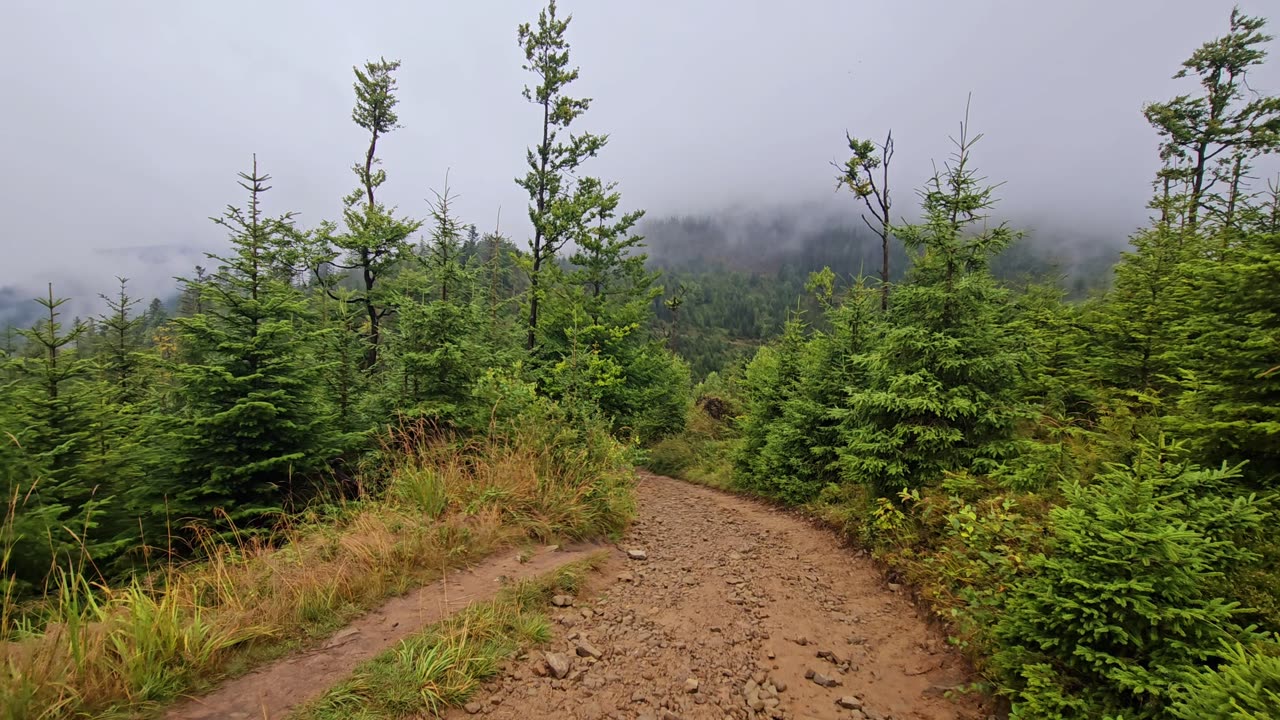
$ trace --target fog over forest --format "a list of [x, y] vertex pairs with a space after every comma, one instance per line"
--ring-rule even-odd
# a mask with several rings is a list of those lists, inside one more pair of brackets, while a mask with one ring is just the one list
[[[857, 3], [814, 0], [785, 8], [761, 2], [586, 4], [574, 7], [573, 62], [583, 68], [579, 92], [594, 99], [582, 127], [608, 129], [610, 150], [593, 163], [592, 173], [621, 180], [628, 205], [648, 210], [650, 221], [679, 215], [723, 218], [730, 227], [851, 228], [859, 225], [855, 200], [835, 192], [831, 161], [844, 155], [844, 132], [879, 139], [891, 127], [896, 141], [895, 190], [899, 209], [911, 213], [915, 188], [943, 158], [971, 93], [973, 126], [987, 135], [975, 153], [984, 175], [1002, 183], [1000, 212], [1067, 255], [1096, 256], [1096, 247], [1117, 248], [1144, 219], [1158, 141], [1140, 113], [1142, 103], [1190, 90], [1191, 81], [1172, 81], [1171, 70], [1228, 14], [1230, 0], [1114, 3]], [[497, 226], [520, 245], [528, 234], [525, 200], [514, 183], [539, 119], [519, 93], [524, 82], [512, 28], [538, 7], [530, 1], [465, 5], [387, 1], [369, 8], [333, 3], [52, 3], [18, 0], [0, 31], [0, 73], [12, 111], [0, 117], [0, 135], [10, 170], [0, 182], [7, 262], [0, 269], [0, 312], [54, 281], [60, 293], [85, 304], [124, 274], [141, 296], [172, 295], [175, 275], [184, 275], [224, 238], [206, 218], [239, 196], [233, 178], [255, 152], [274, 180], [272, 210], [295, 210], [304, 228], [338, 216], [360, 139], [349, 117], [350, 67], [379, 54], [402, 60], [401, 130], [386, 141], [387, 199], [411, 215], [426, 215], [426, 199], [449, 175], [462, 219], [487, 231]], [[1274, 67], [1262, 67], [1249, 80], [1263, 93], [1280, 84]]]

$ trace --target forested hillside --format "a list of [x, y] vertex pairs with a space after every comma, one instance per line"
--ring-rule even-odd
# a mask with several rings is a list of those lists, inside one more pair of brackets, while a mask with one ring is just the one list
[[[653, 303], [659, 331], [670, 338], [670, 346], [689, 362], [696, 379], [750, 357], [762, 342], [780, 334], [789, 315], [799, 310], [820, 327], [826, 327], [821, 307], [805, 288], [810, 275], [826, 267], [841, 269], [836, 279], [842, 291], [857, 275], [869, 275], [882, 266], [881, 240], [865, 224], [847, 225], [817, 212], [810, 216], [781, 212], [757, 217], [706, 216], [646, 220], [641, 224], [651, 267], [661, 271], [667, 295]], [[1109, 286], [1112, 266], [1119, 257], [1120, 236], [1099, 238], [1082, 231], [1045, 229], [1029, 229], [992, 260], [992, 274], [1011, 287], [1021, 288], [1036, 282], [1062, 286], [1067, 300], [1081, 300]], [[890, 278], [899, 281], [907, 268], [908, 254], [897, 242], [888, 247]]]
[[[1108, 242], [1019, 227], [1003, 215], [967, 107], [937, 124], [955, 148], [916, 192], [896, 186], [893, 137], [834, 137], [832, 178], [859, 224], [783, 216], [643, 218], [612, 179], [591, 174], [610, 137], [590, 124], [592, 100], [577, 95], [566, 17], [553, 2], [516, 31], [531, 109], [526, 171], [514, 181], [527, 197], [529, 236], [486, 234], [456, 212], [457, 189], [444, 182], [419, 214], [387, 203], [402, 95], [433, 89], [398, 85], [399, 61], [378, 57], [354, 69], [351, 119], [364, 140], [346, 151], [353, 179], [338, 216], [307, 224], [275, 201], [270, 148], [246, 148], [238, 204], [210, 211], [226, 242], [178, 282], [169, 301], [135, 297], [128, 278], [101, 292], [98, 316], [77, 319], [55, 285], [13, 318], [37, 318], [10, 330], [0, 346], [0, 487], [7, 505], [0, 529], [0, 718], [128, 716], [308, 642], [448, 566], [523, 539], [595, 538], [619, 534], [634, 511], [634, 466], [799, 506], [873, 551], [894, 583], [908, 583], [978, 670], [974, 690], [999, 697], [1014, 718], [1269, 718], [1280, 708], [1280, 548], [1274, 536], [1280, 490], [1280, 179], [1267, 179], [1280, 152], [1280, 96], [1249, 84], [1249, 72], [1270, 61], [1265, 19], [1233, 11], [1227, 33], [1202, 45], [1175, 72], [1186, 94], [1140, 106], [1160, 145], [1148, 222], [1117, 257]], [[743, 718], [767, 716], [755, 679]]]

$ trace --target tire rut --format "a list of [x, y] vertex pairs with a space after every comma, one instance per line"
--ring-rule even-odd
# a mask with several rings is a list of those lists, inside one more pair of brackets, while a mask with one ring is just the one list
[[292, 709], [323, 694], [332, 685], [348, 677], [357, 665], [371, 658], [420, 629], [438, 621], [472, 603], [492, 598], [503, 582], [531, 579], [601, 550], [597, 545], [581, 545], [559, 549], [543, 546], [527, 558], [515, 550], [482, 561], [469, 568], [451, 569], [440, 579], [391, 600], [346, 626], [317, 647], [284, 658], [224, 683], [205, 696], [187, 699], [165, 712], [165, 720], [253, 720], [285, 718]]

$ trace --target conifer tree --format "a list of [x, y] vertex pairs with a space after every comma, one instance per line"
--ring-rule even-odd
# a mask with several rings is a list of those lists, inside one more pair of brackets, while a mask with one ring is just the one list
[[852, 420], [845, 405], [849, 389], [865, 384], [865, 356], [874, 341], [877, 325], [870, 293], [860, 279], [842, 300], [835, 295], [835, 274], [826, 268], [812, 275], [808, 287], [814, 291], [824, 310], [827, 329], [814, 331], [806, 338], [804, 325], [797, 317], [787, 322], [781, 338], [770, 353], [761, 350], [767, 364], [769, 355], [776, 353], [777, 365], [763, 364], [749, 372], [753, 394], [763, 392], [766, 404], [752, 403], [742, 429], [748, 444], [736, 458], [738, 483], [794, 504], [811, 500], [829, 483], [839, 480], [838, 456], [844, 441], [842, 427]]
[[1275, 489], [1280, 483], [1280, 231], [1245, 232], [1229, 262], [1203, 262], [1194, 273], [1189, 301], [1197, 310], [1180, 329], [1185, 337], [1194, 339], [1178, 356], [1186, 374], [1180, 414], [1171, 415], [1166, 423], [1190, 441], [1206, 460], [1214, 462], [1247, 462], [1244, 473], [1255, 482]]
[[169, 319], [169, 314], [162, 301], [158, 298], [153, 298], [143, 315], [142, 328], [141, 328], [144, 340], [150, 337], [152, 333]]
[[1154, 213], [1152, 225], [1132, 236], [1133, 249], [1116, 265], [1114, 286], [1096, 319], [1097, 366], [1112, 387], [1133, 392], [1143, 403], [1160, 403], [1159, 397], [1173, 393], [1188, 362], [1194, 362], [1200, 344], [1186, 335], [1191, 326], [1205, 324], [1199, 316], [1206, 299], [1201, 300], [1198, 277], [1213, 273], [1204, 263], [1225, 261], [1240, 240], [1248, 199], [1243, 177], [1251, 159], [1280, 150], [1280, 99], [1248, 91], [1248, 72], [1267, 58], [1262, 46], [1272, 38], [1262, 33], [1266, 21], [1244, 15], [1237, 9], [1232, 12], [1230, 33], [1200, 46], [1174, 77], [1196, 77], [1204, 91], [1199, 96], [1181, 95], [1166, 102], [1149, 104], [1143, 112], [1162, 138], [1161, 156], [1165, 163], [1155, 182], [1156, 194], [1151, 203]]
[[1052, 511], [1054, 541], [1051, 553], [1032, 559], [1035, 574], [1015, 589], [995, 632], [1003, 644], [994, 661], [1013, 691], [1015, 718], [1123, 717], [1163, 718], [1175, 687], [1190, 671], [1213, 662], [1223, 654], [1222, 641], [1251, 641], [1257, 635], [1237, 620], [1238, 606], [1221, 596], [1223, 574], [1254, 555], [1243, 546], [1262, 530], [1268, 517], [1254, 498], [1233, 498], [1230, 487], [1236, 468], [1202, 469], [1185, 460], [1179, 447], [1158, 442], [1142, 444], [1132, 464], [1112, 466], [1086, 484], [1074, 481], [1065, 486], [1066, 503]]
[[1172, 222], [1158, 220], [1150, 227], [1139, 231], [1130, 240], [1133, 250], [1124, 253], [1115, 268], [1113, 286], [1092, 322], [1096, 329], [1094, 358], [1097, 368], [1110, 387], [1144, 393], [1154, 390], [1168, 390], [1176, 380], [1176, 362], [1170, 353], [1177, 348], [1181, 323], [1187, 314], [1186, 299], [1182, 292], [1196, 245], [1194, 236]]
[[206, 311], [176, 321], [181, 343], [191, 348], [194, 361], [173, 368], [182, 406], [169, 435], [170, 454], [178, 460], [156, 492], [146, 493], [150, 511], [166, 508], [178, 514], [207, 519], [216, 508], [238, 523], [252, 522], [279, 509], [297, 480], [322, 467], [339, 452], [339, 444], [327, 406], [315, 391], [317, 377], [313, 343], [316, 332], [308, 326], [306, 306], [299, 292], [275, 273], [281, 255], [293, 241], [292, 216], [266, 217], [261, 204], [270, 177], [258, 171], [256, 157], [251, 172], [240, 174], [240, 185], [248, 194], [248, 208], [231, 206], [213, 221], [228, 231], [233, 252], [224, 256], [208, 255], [218, 266], [205, 282], [187, 281], [187, 285], [198, 292]]
[[23, 599], [38, 587], [58, 558], [72, 549], [72, 539], [60, 529], [71, 508], [60, 501], [58, 489], [46, 487], [37, 461], [27, 444], [28, 417], [24, 411], [27, 400], [19, 390], [20, 372], [11, 347], [0, 353], [0, 500], [6, 507], [0, 528], [0, 597]]
[[1005, 454], [1020, 407], [1016, 383], [1025, 358], [1008, 331], [1004, 310], [1007, 294], [996, 286], [988, 270], [990, 256], [1006, 247], [1016, 235], [1006, 225], [986, 226], [986, 211], [994, 205], [994, 188], [984, 184], [971, 165], [971, 150], [982, 135], [969, 136], [966, 116], [951, 160], [921, 191], [923, 217], [921, 223], [896, 228], [894, 233], [916, 256], [906, 284], [900, 285], [886, 315], [885, 332], [867, 361], [868, 384], [850, 389], [848, 432], [842, 458], [846, 478], [869, 485], [878, 495], [889, 496], [907, 485], [929, 484], [946, 472], [979, 463], [981, 471], [993, 468], [992, 461]]
[[105, 339], [103, 370], [106, 378], [117, 390], [119, 402], [127, 403], [136, 401], [140, 394], [138, 371], [140, 363], [138, 352], [141, 346], [140, 332], [147, 316], [133, 314], [133, 308], [141, 302], [129, 296], [127, 290], [128, 278], [116, 277], [120, 287], [114, 296], [100, 295], [108, 307], [108, 312], [98, 317]]
[[540, 13], [536, 25], [527, 23], [518, 26], [517, 38], [526, 59], [522, 68], [538, 78], [535, 87], [524, 86], [523, 96], [541, 111], [540, 140], [527, 153], [528, 172], [515, 182], [530, 195], [529, 216], [533, 229], [526, 269], [530, 284], [528, 297], [527, 348], [531, 353], [536, 349], [540, 307], [547, 292], [544, 274], [584, 213], [581, 199], [575, 192], [573, 178], [576, 170], [585, 160], [596, 155], [607, 142], [607, 136], [587, 133], [579, 135], [569, 134], [569, 126], [590, 107], [590, 99], [567, 96], [568, 86], [579, 77], [579, 69], [569, 65], [569, 45], [565, 36], [572, 17], [558, 18], [556, 1], [551, 0]]
[[110, 510], [114, 494], [137, 475], [120, 471], [136, 446], [121, 441], [128, 429], [119, 414], [112, 387], [97, 380], [97, 366], [77, 348], [89, 327], [77, 319], [67, 328], [60, 320], [62, 307], [69, 299], [55, 297], [50, 284], [47, 296], [36, 300], [46, 314], [33, 328], [22, 332], [33, 354], [20, 362], [18, 378], [10, 390], [15, 412], [11, 417], [14, 432], [5, 439], [12, 442], [17, 461], [7, 489], [22, 488], [30, 518], [42, 523], [57, 520], [75, 528], [74, 535], [59, 527], [50, 528], [55, 537], [43, 536], [45, 558], [51, 549], [59, 562], [78, 563], [83, 551], [98, 561], [109, 561], [118, 546], [114, 536], [122, 518]]
[[1229, 34], [1204, 44], [1188, 58], [1174, 78], [1196, 78], [1203, 90], [1199, 95], [1183, 94], [1166, 102], [1148, 104], [1143, 113], [1161, 135], [1170, 176], [1185, 187], [1185, 228], [1193, 234], [1198, 232], [1210, 185], [1214, 182], [1215, 163], [1223, 163], [1218, 172], [1238, 178], [1241, 170], [1250, 158], [1280, 150], [1280, 97], [1259, 94], [1248, 85], [1248, 71], [1266, 61], [1266, 53], [1261, 46], [1273, 39], [1264, 33], [1266, 19], [1248, 16], [1235, 7], [1231, 13]]
[[447, 185], [431, 204], [432, 229], [430, 241], [421, 255], [425, 275], [407, 271], [397, 278], [394, 289], [398, 311], [396, 330], [389, 347], [389, 372], [383, 392], [381, 414], [428, 418], [447, 427], [454, 427], [467, 413], [472, 387], [482, 367], [482, 347], [476, 334], [480, 326], [479, 305], [474, 301], [475, 273], [461, 263], [463, 226], [450, 209], [455, 198]]
[[[400, 63], [381, 59], [366, 63], [363, 69], [354, 67], [356, 102], [352, 115], [353, 121], [368, 133], [369, 141], [363, 160], [352, 166], [360, 185], [344, 198], [343, 222], [346, 230], [338, 234], [334, 225], [324, 224], [319, 233], [321, 248], [312, 254], [311, 265], [317, 277], [325, 282], [332, 299], [340, 299], [331, 287], [340, 277], [322, 272], [325, 265], [356, 272], [359, 289], [341, 301], [359, 305], [366, 314], [366, 346], [364, 364], [366, 372], [376, 365], [381, 341], [381, 321], [394, 310], [381, 295], [378, 283], [410, 254], [409, 236], [422, 225], [420, 221], [396, 216], [395, 208], [388, 208], [376, 199], [376, 191], [387, 181], [386, 171], [377, 167], [381, 161], [376, 154], [379, 140], [400, 126], [395, 108], [398, 103], [394, 74]], [[339, 261], [338, 250], [344, 255]]]
[[787, 497], [786, 486], [777, 475], [778, 460], [790, 461], [790, 454], [765, 453], [772, 439], [775, 448], [783, 442], [794, 443], [794, 437], [776, 437], [776, 430], [784, 425], [784, 406], [798, 389], [800, 360], [804, 339], [803, 325], [799, 318], [792, 317], [786, 324], [777, 342], [761, 347], [745, 368], [743, 384], [747, 400], [741, 428], [741, 441], [734, 454], [735, 483], [742, 488], [755, 490], [772, 496]]
[[369, 378], [363, 370], [367, 346], [362, 334], [363, 321], [366, 317], [357, 303], [351, 301], [352, 292], [341, 286], [335, 286], [327, 292], [319, 293], [320, 321], [325, 330], [318, 338], [318, 352], [325, 361], [319, 367], [323, 387], [335, 410], [337, 428], [344, 433], [356, 433], [368, 430], [373, 424], [364, 411], [365, 407], [364, 396], [369, 386]]
[[24, 359], [20, 368], [27, 381], [21, 386], [19, 403], [26, 411], [24, 432], [19, 438], [43, 479], [41, 492], [69, 506], [72, 512], [78, 512], [93, 495], [94, 488], [81, 481], [80, 475], [89, 452], [92, 408], [90, 398], [74, 386], [93, 375], [93, 363], [76, 352], [75, 345], [87, 333], [87, 326], [77, 321], [67, 328], [60, 320], [62, 307], [70, 300], [55, 297], [50, 283], [47, 296], [35, 300], [45, 311], [45, 317], [22, 335], [38, 355]]
[[887, 310], [889, 293], [891, 220], [892, 198], [890, 192], [890, 167], [894, 153], [894, 143], [891, 129], [882, 143], [878, 144], [868, 140], [857, 139], [846, 133], [847, 143], [853, 155], [842, 165], [837, 165], [841, 172], [837, 179], [839, 185], [848, 189], [862, 202], [875, 221], [874, 223], [863, 214], [862, 220], [881, 240], [882, 260], [880, 274], [880, 302], [882, 311]]
[[[626, 314], [644, 314], [652, 297], [651, 290], [658, 275], [645, 269], [647, 255], [643, 253], [643, 237], [631, 232], [643, 215], [644, 211], [635, 211], [618, 216], [621, 195], [612, 183], [606, 184], [596, 178], [587, 177], [579, 183], [578, 194], [588, 211], [579, 219], [573, 235], [577, 249], [569, 259], [574, 269], [569, 275], [569, 281], [582, 290], [587, 315], [597, 324], [609, 314], [617, 314], [626, 309]], [[609, 318], [615, 322], [622, 318]]]

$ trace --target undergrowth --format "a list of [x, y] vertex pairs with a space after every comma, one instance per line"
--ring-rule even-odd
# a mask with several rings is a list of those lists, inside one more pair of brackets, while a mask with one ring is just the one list
[[541, 427], [535, 432], [463, 444], [424, 439], [421, 433], [401, 433], [383, 452], [377, 475], [371, 472], [362, 498], [310, 510], [280, 529], [273, 544], [254, 538], [227, 543], [208, 539], [201, 562], [174, 563], [115, 587], [76, 572], [58, 572], [41, 602], [20, 606], [7, 596], [0, 607], [0, 720], [47, 720], [84, 717], [136, 717], [184, 693], [199, 691], [231, 673], [319, 638], [386, 598], [432, 580], [445, 570], [525, 539], [584, 538], [619, 533], [633, 512], [632, 475], [623, 448], [605, 436]]
[[[950, 640], [977, 668], [980, 681], [971, 687], [1008, 699], [1014, 717], [1271, 718], [1280, 689], [1274, 594], [1277, 575], [1266, 532], [1276, 501], [1238, 490], [1239, 467], [1202, 468], [1187, 459], [1182, 445], [1155, 433], [1153, 439], [1110, 427], [1106, 418], [1087, 438], [1036, 438], [1038, 458], [1054, 458], [1058, 482], [1024, 482], [1040, 471], [1034, 468], [1018, 477], [961, 471], [948, 473], [935, 485], [902, 489], [884, 498], [867, 485], [834, 478], [798, 507], [871, 551], [891, 582], [905, 582], [949, 629]], [[689, 481], [725, 487], [704, 477], [734, 477], [724, 466], [732, 452], [702, 450], [735, 446], [732, 424], [723, 421], [715, 433], [698, 430], [711, 420], [699, 409], [687, 432], [651, 450], [650, 467]], [[730, 483], [730, 490], [765, 495], [758, 483]], [[1237, 602], [1242, 597], [1261, 600], [1251, 607]]]
[[550, 625], [543, 612], [553, 594], [578, 592], [587, 573], [597, 567], [607, 555], [600, 553], [536, 579], [505, 588], [493, 601], [475, 604], [414, 635], [357, 668], [349, 679], [330, 689], [323, 697], [291, 715], [296, 720], [391, 719], [441, 714], [448, 707], [464, 704], [484, 680], [497, 675], [504, 660], [522, 649], [545, 642], [551, 638]]

